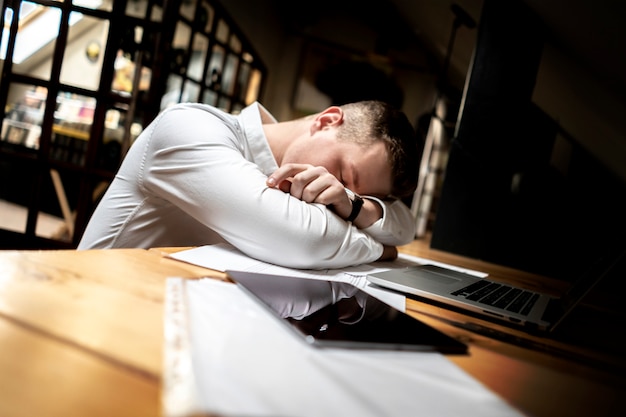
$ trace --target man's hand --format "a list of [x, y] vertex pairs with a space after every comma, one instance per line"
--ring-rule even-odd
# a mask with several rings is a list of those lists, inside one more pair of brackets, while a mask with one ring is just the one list
[[[305, 202], [324, 204], [333, 210], [336, 214], [345, 219], [349, 216], [352, 210], [352, 203], [345, 190], [344, 184], [340, 181], [324, 167], [305, 164], [298, 164], [288, 163], [278, 168], [267, 180], [267, 186], [274, 188], [278, 188]], [[383, 216], [382, 206], [372, 200], [365, 199], [364, 204], [358, 216], [352, 223], [359, 228], [367, 228]]]
[[383, 252], [382, 254], [377, 261], [392, 261], [396, 259], [398, 255], [398, 252], [396, 247], [395, 246], [391, 246], [383, 245]]
[[276, 187], [303, 201], [310, 203], [318, 203], [330, 206], [338, 215], [344, 219], [348, 217], [352, 209], [352, 204], [345, 191], [344, 185], [333, 175], [321, 166], [314, 166], [306, 164], [294, 164], [290, 163], [282, 166], [275, 171], [267, 180], [267, 185], [271, 187]]

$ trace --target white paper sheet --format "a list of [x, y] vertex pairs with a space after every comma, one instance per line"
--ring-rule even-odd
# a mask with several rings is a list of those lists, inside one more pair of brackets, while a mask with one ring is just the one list
[[189, 394], [184, 409], [166, 409], [166, 416], [180, 416], [198, 412], [208, 412], [223, 416], [292, 416], [296, 417], [371, 416], [445, 416], [518, 417], [522, 415], [439, 353], [333, 349], [321, 349], [308, 345], [294, 335], [236, 285], [210, 279], [188, 280], [170, 277], [185, 288], [191, 351], [196, 392]]
[[356, 276], [364, 276], [371, 273], [397, 268], [401, 268], [421, 264], [431, 264], [436, 265], [481, 277], [486, 277], [485, 273], [423, 258], [400, 253], [396, 261], [378, 262], [339, 269], [309, 270], [301, 270], [282, 267], [254, 259], [249, 257], [231, 245], [227, 244], [217, 244], [198, 247], [173, 253], [168, 257], [200, 266], [224, 272], [228, 269], [262, 272], [276, 275], [299, 274], [304, 277], [325, 276], [334, 276], [345, 273]]
[[474, 275], [482, 278], [488, 274], [418, 257], [402, 254], [395, 261], [385, 262], [378, 262], [339, 269], [311, 270], [292, 269], [263, 262], [249, 257], [229, 244], [216, 244], [203, 246], [174, 253], [168, 257], [192, 264], [224, 272], [229, 269], [278, 275], [284, 275], [297, 277], [327, 279], [350, 283], [362, 289], [371, 295], [392, 306], [402, 311], [406, 309], [406, 297], [399, 293], [390, 291], [371, 285], [367, 280], [365, 275], [392, 269], [399, 269], [420, 264], [432, 264]]

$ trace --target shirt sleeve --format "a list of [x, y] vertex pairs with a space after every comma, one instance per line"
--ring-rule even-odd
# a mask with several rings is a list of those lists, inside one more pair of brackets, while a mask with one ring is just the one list
[[414, 240], [416, 232], [416, 220], [408, 207], [400, 200], [395, 199], [388, 201], [384, 201], [378, 198], [369, 196], [362, 197], [378, 202], [383, 209], [383, 214], [381, 218], [368, 227], [362, 230], [370, 235], [383, 244], [393, 246], [405, 245]]
[[267, 177], [256, 164], [246, 159], [246, 144], [236, 123], [225, 123], [219, 117], [198, 109], [189, 109], [182, 111], [170, 111], [160, 119], [146, 148], [141, 186], [145, 188], [146, 192], [174, 205], [248, 255], [263, 261], [294, 268], [338, 268], [377, 261], [383, 251], [382, 244], [371, 235], [342, 220], [323, 205], [307, 203], [277, 189], [268, 188], [265, 184]]

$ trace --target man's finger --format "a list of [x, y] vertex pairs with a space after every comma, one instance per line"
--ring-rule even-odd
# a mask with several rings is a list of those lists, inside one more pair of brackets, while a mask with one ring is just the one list
[[289, 193], [291, 188], [291, 184], [292, 184], [289, 180], [285, 180], [285, 181], [280, 182], [278, 186], [279, 189], [286, 193]]
[[267, 180], [266, 184], [271, 187], [275, 187], [280, 185], [284, 181], [289, 179], [301, 172], [306, 170], [311, 166], [303, 164], [285, 164], [277, 169], [274, 173], [271, 174]]

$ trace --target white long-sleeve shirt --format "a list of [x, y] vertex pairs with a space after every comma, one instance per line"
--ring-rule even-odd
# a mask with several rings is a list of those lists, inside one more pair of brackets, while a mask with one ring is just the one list
[[361, 230], [345, 221], [321, 204], [309, 204], [277, 189], [266, 187], [266, 178], [278, 168], [264, 133], [261, 123], [276, 123], [275, 119], [259, 103], [253, 103], [236, 116], [204, 104], [179, 104], [164, 110], [141, 134], [129, 150], [117, 174], [93, 214], [77, 249], [103, 248], [195, 246], [228, 242], [249, 256], [263, 261], [294, 268], [337, 268], [375, 261], [383, 252], [382, 244], [401, 245], [412, 241], [415, 233], [415, 223], [409, 209], [400, 201], [384, 202], [382, 218], [366, 229]]

